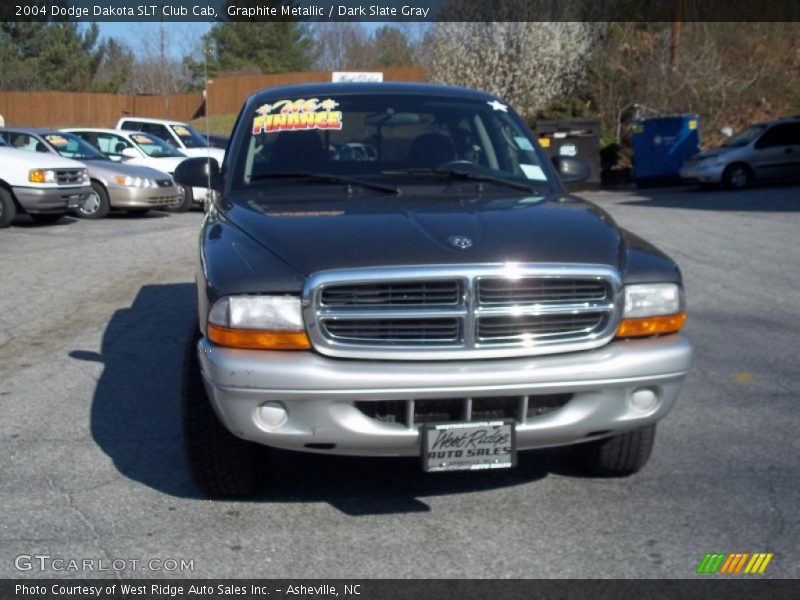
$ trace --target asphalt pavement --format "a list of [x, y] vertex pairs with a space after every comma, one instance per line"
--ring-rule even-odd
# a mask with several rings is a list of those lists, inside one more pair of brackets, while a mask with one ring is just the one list
[[[798, 407], [800, 364], [800, 186], [729, 192], [686, 188], [606, 191], [583, 194], [607, 209], [620, 224], [655, 244], [679, 262], [685, 278], [689, 316], [686, 332], [695, 344], [696, 360], [675, 410], [659, 425], [654, 455], [643, 472], [627, 479], [591, 479], [574, 470], [564, 449], [521, 453], [518, 469], [493, 473], [433, 475], [421, 473], [418, 460], [343, 458], [277, 452], [272, 455], [269, 489], [246, 501], [209, 501], [200, 496], [184, 465], [179, 426], [178, 393], [182, 350], [194, 315], [193, 271], [201, 213], [114, 216], [95, 223], [66, 218], [56, 225], [38, 226], [21, 218], [0, 237], [0, 577], [256, 577], [260, 578], [395, 577], [515, 578], [584, 577], [690, 578], [706, 552], [774, 552], [764, 577], [800, 577], [800, 447]], [[72, 558], [85, 567], [64, 571]]]

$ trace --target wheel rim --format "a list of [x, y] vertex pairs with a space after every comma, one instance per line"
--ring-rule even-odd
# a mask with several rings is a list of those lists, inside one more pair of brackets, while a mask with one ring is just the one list
[[747, 182], [747, 173], [741, 168], [735, 168], [731, 173], [731, 183], [736, 187], [743, 187]]
[[90, 215], [96, 213], [100, 208], [101, 204], [100, 195], [96, 192], [92, 192], [80, 208], [80, 212], [83, 214]]

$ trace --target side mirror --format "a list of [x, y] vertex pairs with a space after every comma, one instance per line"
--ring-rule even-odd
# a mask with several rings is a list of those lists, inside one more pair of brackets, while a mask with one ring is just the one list
[[121, 153], [122, 156], [128, 158], [140, 158], [140, 154], [136, 149], [131, 147], [127, 147], [122, 150]]
[[184, 160], [178, 165], [174, 173], [174, 178], [176, 182], [184, 186], [195, 187], [209, 188], [215, 191], [221, 191], [222, 187], [222, 179], [220, 171], [219, 164], [216, 159], [208, 157], [197, 157]]
[[554, 156], [550, 159], [558, 172], [563, 183], [576, 183], [586, 181], [589, 177], [591, 173], [590, 168], [584, 160], [578, 157], [570, 156], [562, 156]]

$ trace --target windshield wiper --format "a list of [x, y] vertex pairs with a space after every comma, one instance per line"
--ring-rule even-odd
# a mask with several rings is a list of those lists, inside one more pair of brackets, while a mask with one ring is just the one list
[[439, 167], [435, 168], [425, 168], [409, 169], [397, 171], [384, 171], [383, 174], [399, 173], [415, 175], [438, 175], [472, 180], [482, 182], [486, 182], [521, 190], [531, 192], [537, 191], [536, 188], [524, 183], [511, 180], [474, 171], [445, 167]]
[[299, 172], [272, 172], [253, 175], [250, 180], [294, 178], [299, 178], [322, 182], [337, 184], [355, 185], [387, 193], [398, 195], [402, 192], [396, 187], [357, 179], [329, 174], [298, 171]]

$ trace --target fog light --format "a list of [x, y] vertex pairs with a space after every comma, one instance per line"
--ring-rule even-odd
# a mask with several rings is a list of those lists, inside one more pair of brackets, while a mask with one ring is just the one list
[[658, 396], [655, 391], [649, 388], [640, 388], [633, 392], [630, 398], [630, 403], [633, 408], [641, 412], [648, 412], [653, 410], [658, 404]]
[[261, 421], [266, 427], [276, 429], [282, 426], [288, 420], [288, 414], [286, 409], [281, 402], [271, 401], [265, 403], [258, 408], [258, 416]]

